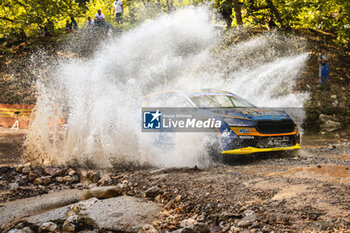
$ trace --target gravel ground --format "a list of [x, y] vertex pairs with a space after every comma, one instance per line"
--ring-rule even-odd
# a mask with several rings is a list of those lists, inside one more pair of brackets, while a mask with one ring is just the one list
[[32, 167], [21, 162], [21, 150], [16, 149], [17, 159], [10, 159], [14, 156], [5, 145], [15, 148], [23, 141], [23, 135], [20, 131], [12, 134], [13, 138], [4, 137], [4, 130], [0, 136], [0, 160], [2, 164], [0, 170], [0, 202], [5, 202], [51, 192], [67, 189], [78, 189], [91, 188], [96, 186], [123, 185], [123, 195], [134, 196], [161, 204], [163, 208], [152, 225], [157, 231], [162, 232], [185, 229], [192, 224], [204, 223], [208, 228], [210, 232], [275, 232], [346, 231], [350, 232], [350, 142], [346, 140], [340, 140], [328, 145], [320, 145], [304, 146], [302, 150], [297, 153], [287, 155], [275, 154], [246, 155], [232, 158], [225, 164], [215, 164], [207, 168], [179, 168], [157, 169], [156, 168], [101, 171], [73, 167], [69, 168], [65, 167], [58, 168], [48, 167]]

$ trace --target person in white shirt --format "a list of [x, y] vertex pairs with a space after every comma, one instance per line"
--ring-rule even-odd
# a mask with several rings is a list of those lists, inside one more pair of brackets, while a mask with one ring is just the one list
[[95, 15], [95, 22], [98, 23], [105, 22], [105, 17], [103, 13], [102, 13], [100, 9], [98, 9], [97, 13]]
[[100, 9], [98, 9], [97, 13], [95, 15], [95, 26], [100, 27], [105, 27], [106, 32], [108, 29], [107, 23], [106, 23], [104, 14], [102, 13]]
[[88, 19], [86, 23], [86, 29], [91, 32], [92, 31], [93, 31], [95, 24], [94, 20], [91, 19], [91, 17], [88, 17]]
[[122, 0], [116, 0], [113, 5], [114, 9], [114, 11], [116, 14], [116, 20], [118, 24], [121, 23], [122, 23], [122, 18], [123, 8], [123, 4]]

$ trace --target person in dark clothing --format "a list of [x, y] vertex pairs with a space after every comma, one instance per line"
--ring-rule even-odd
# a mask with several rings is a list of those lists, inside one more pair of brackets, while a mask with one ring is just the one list
[[277, 25], [273, 20], [273, 17], [270, 17], [268, 24], [268, 29], [270, 30], [272, 30], [279, 27]]
[[27, 36], [24, 30], [22, 29], [20, 29], [19, 38], [21, 39], [18, 39], [22, 42], [26, 41], [27, 40]]
[[69, 17], [71, 18], [71, 24], [70, 22], [71, 26], [71, 30], [77, 30], [78, 28], [77, 22], [76, 21], [73, 16]]
[[71, 23], [70, 25], [69, 20], [66, 20], [65, 30], [66, 32], [70, 32], [72, 30]]

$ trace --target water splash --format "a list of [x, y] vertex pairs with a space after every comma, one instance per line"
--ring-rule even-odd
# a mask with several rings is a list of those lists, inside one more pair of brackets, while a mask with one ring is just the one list
[[[138, 27], [123, 34], [117, 38], [111, 38], [100, 47], [89, 60], [71, 59], [59, 62], [55, 70], [49, 75], [38, 74], [38, 95], [36, 115], [26, 141], [28, 158], [42, 164], [62, 164], [73, 163], [106, 167], [122, 163], [159, 166], [179, 166], [208, 165], [209, 161], [206, 155], [205, 138], [196, 134], [182, 134], [176, 137], [177, 145], [172, 151], [164, 151], [151, 145], [148, 137], [141, 133], [141, 128], [137, 117], [140, 113], [140, 97], [151, 92], [166, 89], [186, 89], [215, 88], [231, 91], [246, 98], [257, 105], [268, 106], [301, 106], [308, 95], [290, 92], [307, 57], [304, 53], [296, 52], [294, 39], [278, 36], [274, 33], [266, 34], [244, 42], [232, 45], [217, 51], [222, 33], [211, 24], [212, 14], [207, 8], [199, 8], [189, 7], [144, 23]], [[65, 119], [61, 126], [60, 119]]]

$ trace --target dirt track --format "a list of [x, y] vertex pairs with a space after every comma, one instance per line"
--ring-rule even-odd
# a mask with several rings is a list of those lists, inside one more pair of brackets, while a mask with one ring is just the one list
[[[154, 169], [126, 171], [110, 171], [111, 178], [110, 184], [127, 183], [127, 189], [123, 194], [144, 198], [147, 190], [152, 187], [157, 191], [155, 195], [148, 196], [147, 199], [164, 204], [164, 210], [158, 214], [158, 220], [154, 225], [157, 229], [170, 230], [179, 228], [182, 220], [190, 218], [208, 224], [212, 232], [237, 232], [249, 229], [251, 232], [268, 231], [286, 232], [295, 231], [323, 231], [337, 229], [341, 231], [350, 231], [350, 143], [345, 140], [338, 140], [329, 145], [319, 145], [305, 146], [297, 155], [289, 156], [273, 156], [269, 154], [254, 156], [243, 156], [232, 159], [228, 165], [216, 165], [208, 168]], [[73, 183], [42, 185], [36, 186], [29, 182], [16, 189], [9, 190], [9, 184], [14, 182], [18, 175], [15, 168], [1, 175], [1, 200], [5, 201], [32, 196], [61, 189], [77, 188], [79, 185]], [[26, 131], [15, 132], [2, 129], [0, 133], [0, 164], [12, 167], [20, 165], [22, 152], [21, 147]], [[244, 222], [246, 214], [253, 217]]]

